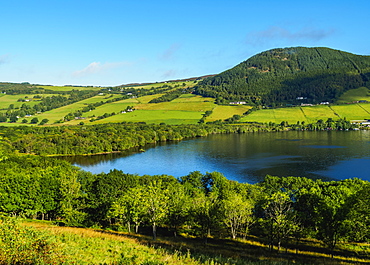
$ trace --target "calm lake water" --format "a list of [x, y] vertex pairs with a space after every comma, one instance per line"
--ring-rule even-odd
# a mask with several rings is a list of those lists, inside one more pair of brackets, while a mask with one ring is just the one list
[[122, 154], [114, 154], [84, 157], [72, 157], [70, 161], [85, 170], [95, 173], [108, 172], [113, 169], [121, 170], [126, 173], [142, 175], [150, 175], [165, 174], [177, 177], [183, 176], [193, 171], [199, 171], [203, 173], [217, 171], [223, 173], [228, 179], [251, 183], [262, 181], [267, 174], [277, 176], [302, 176], [312, 178], [320, 178], [326, 180], [337, 180], [355, 177], [370, 181], [370, 131], [297, 132], [230, 134], [222, 134], [170, 143], [153, 145], [145, 148], [146, 152], [137, 152], [133, 151]]

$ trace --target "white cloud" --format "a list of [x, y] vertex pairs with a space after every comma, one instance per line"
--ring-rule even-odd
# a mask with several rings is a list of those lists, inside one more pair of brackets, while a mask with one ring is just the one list
[[307, 28], [303, 28], [299, 30], [294, 32], [284, 28], [276, 26], [272, 26], [265, 30], [254, 32], [249, 33], [247, 36], [247, 44], [258, 45], [264, 44], [272, 40], [281, 40], [298, 41], [302, 40], [309, 41], [315, 41], [313, 42], [319, 41], [333, 34], [336, 31], [332, 29], [329, 30], [317, 29], [309, 27]]
[[103, 64], [99, 62], [93, 62], [88, 65], [88, 66], [81, 70], [77, 70], [71, 74], [75, 77], [80, 77], [93, 74], [99, 74], [107, 70], [111, 69], [118, 68], [124, 65], [128, 65], [129, 63], [122, 62], [106, 63]]
[[177, 43], [174, 43], [160, 55], [160, 59], [166, 61], [171, 60], [173, 59], [176, 52], [181, 48], [181, 44]]
[[161, 76], [164, 78], [166, 78], [173, 77], [177, 75], [177, 71], [173, 69], [167, 71]]
[[0, 65], [4, 64], [9, 63], [10, 59], [10, 56], [7, 54], [3, 55], [0, 55]]

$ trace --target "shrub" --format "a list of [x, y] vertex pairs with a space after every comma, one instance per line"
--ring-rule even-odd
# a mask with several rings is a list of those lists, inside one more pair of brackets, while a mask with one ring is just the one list
[[3, 217], [0, 220], [0, 264], [50, 264], [61, 263], [60, 257], [58, 255], [56, 249], [56, 245], [50, 235], [36, 230], [35, 229], [21, 226], [16, 219]]

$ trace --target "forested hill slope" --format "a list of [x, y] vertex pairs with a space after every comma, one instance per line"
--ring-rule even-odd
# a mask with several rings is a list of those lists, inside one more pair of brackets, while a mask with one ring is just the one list
[[252, 57], [231, 69], [202, 81], [195, 88], [195, 93], [205, 96], [210, 96], [218, 99], [217, 103], [226, 103], [232, 101], [244, 101], [249, 104], [262, 105], [278, 105], [308, 103], [319, 103], [323, 101], [334, 102], [347, 90], [365, 86], [370, 88], [370, 56], [362, 56], [328, 48], [315, 48], [294, 47], [275, 49], [263, 52]]

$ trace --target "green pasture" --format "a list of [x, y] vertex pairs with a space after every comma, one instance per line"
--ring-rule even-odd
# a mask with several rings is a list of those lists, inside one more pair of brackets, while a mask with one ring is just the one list
[[187, 111], [165, 110], [135, 110], [135, 111], [127, 113], [115, 115], [107, 118], [90, 123], [89, 124], [107, 123], [114, 122], [112, 123], [123, 122], [145, 122], [148, 124], [158, 124], [162, 123], [171, 124], [195, 124], [202, 118], [202, 113], [194, 111]]
[[324, 119], [331, 118], [335, 119], [340, 118], [334, 114], [334, 112], [327, 106], [314, 106], [312, 107], [309, 106], [305, 107], [280, 108], [274, 109], [264, 109], [255, 111], [241, 119], [242, 122], [272, 122], [279, 123], [283, 121], [287, 121], [289, 123], [295, 123], [298, 121], [302, 122], [302, 121], [310, 123], [315, 122], [320, 119]]
[[[48, 124], [52, 124], [57, 121], [64, 118], [69, 113], [77, 111], [89, 104], [95, 103], [101, 101], [105, 102], [106, 101], [113, 98], [104, 95], [97, 95], [97, 96], [80, 101], [72, 104], [55, 109], [39, 114], [35, 115], [32, 117], [26, 118], [29, 122], [33, 117], [37, 117], [40, 121], [43, 119], [47, 119], [49, 120]], [[114, 97], [118, 97], [120, 95], [114, 95]], [[18, 122], [18, 123], [21, 122], [21, 118]]]
[[309, 106], [301, 107], [302, 112], [304, 113], [308, 123], [312, 123], [316, 122], [321, 119], [325, 120], [329, 118], [335, 119], [339, 119], [340, 117], [337, 115], [335, 113], [328, 105], [320, 105], [318, 106]]
[[370, 115], [369, 116], [370, 112], [370, 103], [359, 103], [358, 105], [362, 108], [368, 113], [367, 117], [369, 117]]
[[160, 110], [167, 111], [165, 110], [182, 111], [193, 111], [203, 113], [208, 110], [212, 110], [214, 106], [215, 105], [211, 102], [192, 102], [186, 103], [162, 102], [162, 103], [140, 104], [134, 107], [137, 109], [142, 110]]
[[154, 95], [150, 95], [144, 96], [137, 98], [138, 101], [143, 104], [147, 103], [153, 99], [157, 98], [165, 94], [156, 94]]
[[252, 108], [251, 106], [241, 105], [230, 106], [214, 105], [214, 108], [212, 114], [208, 117], [206, 118], [206, 122], [211, 121], [220, 120], [224, 120], [233, 116], [234, 115], [239, 115], [241, 116], [250, 109]]
[[295, 123], [298, 121], [303, 121], [307, 122], [307, 119], [302, 111], [299, 107], [295, 107], [293, 108], [288, 108], [268, 109], [264, 109], [252, 112], [252, 113], [246, 116], [241, 119], [242, 122], [272, 122], [279, 123], [283, 121], [287, 121], [289, 123]]
[[[180, 87], [191, 87], [195, 85], [194, 81], [181, 81], [179, 82], [168, 82], [153, 83], [145, 85], [131, 86], [127, 86], [127, 88], [144, 89], [155, 89], [165, 86], [163, 85], [168, 85], [172, 87], [176, 86], [177, 85]], [[185, 86], [182, 85], [185, 83]]]
[[358, 104], [351, 104], [347, 105], [342, 105], [334, 106], [330, 107], [342, 118], [346, 118], [348, 120], [360, 120], [370, 118], [370, 114], [363, 108]]
[[100, 87], [86, 86], [88, 87], [82, 86], [48, 86], [38, 85], [36, 86], [42, 88], [46, 90], [50, 90], [60, 92], [68, 92], [74, 90], [84, 91], [87, 90], [95, 91], [99, 91], [103, 89], [104, 89], [104, 87]]
[[177, 103], [181, 103], [202, 102], [210, 102], [214, 103], [215, 101], [215, 99], [213, 98], [204, 97], [197, 95], [192, 94], [188, 93], [190, 94], [184, 94], [170, 102]]
[[110, 114], [111, 113], [116, 113], [120, 112], [124, 110], [129, 106], [133, 106], [133, 103], [131, 102], [127, 102], [123, 100], [124, 101], [121, 101], [113, 102], [109, 104], [105, 104], [96, 108], [96, 109], [85, 113], [82, 115], [83, 117], [100, 116], [105, 114], [106, 113]]
[[276, 109], [265, 109], [256, 111], [246, 116], [241, 119], [242, 122], [272, 122], [279, 123], [282, 121], [287, 121], [290, 123], [295, 123], [298, 121], [302, 122], [313, 123], [321, 119], [326, 120], [329, 118], [336, 120], [340, 118], [345, 118], [348, 120], [360, 120], [370, 118], [370, 104], [366, 103], [362, 103], [360, 104], [332, 105], [307, 106], [303, 107], [284, 108]]
[[[33, 99], [33, 97], [37, 94], [33, 95], [28, 94], [10, 95], [8, 95], [0, 94], [0, 109], [8, 109], [8, 108], [10, 104], [14, 104], [14, 108], [19, 108], [24, 104], [26, 104], [32, 106], [36, 104], [38, 104], [40, 99]], [[27, 99], [31, 101], [25, 102], [18, 102], [19, 99]], [[43, 93], [43, 96], [50, 96], [48, 95], [44, 95]]]
[[349, 103], [351, 102], [365, 100], [370, 101], [370, 89], [369, 89], [366, 87], [359, 87], [361, 88], [353, 89], [349, 90], [344, 93], [337, 101], [338, 104]]

